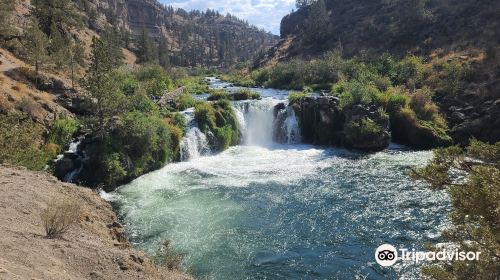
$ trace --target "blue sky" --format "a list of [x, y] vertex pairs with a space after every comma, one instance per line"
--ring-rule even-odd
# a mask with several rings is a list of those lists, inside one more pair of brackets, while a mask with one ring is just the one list
[[274, 34], [279, 35], [279, 29], [281, 18], [290, 12], [295, 6], [295, 0], [160, 0], [160, 2], [170, 5], [176, 8], [182, 8], [189, 11], [193, 9], [204, 10], [208, 8], [218, 11], [223, 14], [230, 13], [237, 16], [242, 19], [248, 20], [249, 23], [254, 25], [267, 31], [270, 31]]

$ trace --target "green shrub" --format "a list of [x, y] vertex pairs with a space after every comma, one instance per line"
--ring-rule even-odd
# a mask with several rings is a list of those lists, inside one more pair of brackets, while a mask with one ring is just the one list
[[410, 100], [409, 94], [403, 88], [399, 87], [396, 88], [392, 87], [384, 92], [380, 92], [377, 96], [377, 103], [385, 109], [390, 115], [397, 113], [400, 109], [405, 107], [409, 104]]
[[7, 163], [26, 167], [32, 170], [40, 170], [44, 168], [48, 161], [54, 157], [60, 148], [51, 144], [44, 144], [43, 134], [43, 130], [41, 126], [35, 123], [25, 115], [18, 113], [10, 113], [8, 114], [0, 114], [0, 163]]
[[223, 75], [221, 76], [222, 80], [227, 81], [235, 85], [235, 86], [248, 87], [253, 87], [257, 84], [256, 83], [252, 78], [250, 75], [242, 73], [232, 73], [234, 74], [227, 75]]
[[253, 71], [251, 74], [252, 79], [254, 80], [256, 85], [263, 86], [265, 86], [268, 81], [270, 77], [270, 70], [267, 68], [263, 68]]
[[181, 111], [185, 110], [194, 106], [196, 102], [192, 95], [188, 93], [184, 93], [180, 95], [179, 96], [176, 101], [176, 109]]
[[302, 98], [307, 96], [309, 94], [302, 92], [290, 92], [288, 96], [288, 100], [290, 104], [293, 104], [300, 101]]
[[67, 146], [72, 139], [73, 134], [77, 131], [78, 127], [76, 120], [68, 118], [62, 118], [55, 121], [52, 126], [50, 130], [48, 138], [48, 142], [56, 144], [61, 147]]
[[141, 68], [135, 72], [137, 79], [141, 82], [141, 86], [144, 90], [148, 97], [153, 96], [159, 98], [165, 93], [173, 90], [174, 86], [173, 82], [167, 75], [163, 68], [157, 65], [150, 66], [146, 66]]
[[224, 150], [228, 148], [233, 142], [233, 135], [231, 127], [226, 125], [227, 126], [220, 127], [216, 127], [214, 130], [215, 137], [217, 138], [217, 145], [218, 145], [217, 149], [220, 150]]
[[249, 89], [241, 89], [231, 95], [233, 100], [237, 101], [240, 100], [256, 99], [260, 99], [261, 97], [259, 93], [252, 91]]
[[105, 183], [105, 190], [112, 190], [119, 184], [143, 174], [146, 172], [160, 168], [166, 163], [176, 159], [175, 151], [177, 147], [172, 141], [171, 132], [163, 119], [136, 111], [122, 115], [116, 123], [112, 132], [105, 138], [101, 141], [93, 143], [91, 148], [87, 150], [90, 157], [97, 160], [96, 164], [98, 172], [92, 175], [96, 183]]
[[119, 153], [113, 153], [112, 154], [103, 156], [103, 165], [106, 175], [104, 180], [107, 185], [114, 186], [125, 179], [127, 175], [127, 171], [125, 169], [122, 165], [122, 161]]
[[186, 77], [176, 81], [176, 85], [179, 87], [183, 86], [186, 87], [186, 92], [191, 94], [195, 94], [198, 95], [208, 93], [210, 89], [208, 84], [203, 77]]
[[356, 81], [348, 82], [341, 88], [344, 90], [340, 95], [340, 107], [343, 108], [353, 104], [370, 104], [375, 102], [380, 94], [380, 91], [372, 84], [368, 84]]
[[195, 105], [195, 119], [201, 131], [205, 132], [216, 127], [215, 109], [212, 106], [212, 105], [206, 102], [202, 102], [204, 103], [199, 103]]
[[357, 143], [370, 141], [379, 138], [382, 132], [383, 132], [383, 128], [381, 127], [371, 119], [366, 117], [360, 120], [352, 121], [346, 124], [343, 131], [346, 138], [350, 143]]
[[220, 100], [224, 99], [228, 100], [231, 98], [228, 92], [222, 89], [214, 89], [210, 90], [207, 100], [212, 101]]
[[406, 85], [412, 89], [413, 89], [423, 81], [425, 72], [424, 65], [422, 59], [418, 57], [414, 56], [407, 56], [396, 64], [394, 73], [391, 79], [395, 85]]
[[221, 100], [211, 104], [207, 102], [197, 104], [195, 108], [195, 119], [198, 123], [198, 127], [204, 132], [210, 131], [214, 133], [216, 139], [216, 143], [213, 143], [216, 150], [222, 151], [232, 145], [238, 144], [240, 139], [240, 133], [237, 118], [228, 100]]

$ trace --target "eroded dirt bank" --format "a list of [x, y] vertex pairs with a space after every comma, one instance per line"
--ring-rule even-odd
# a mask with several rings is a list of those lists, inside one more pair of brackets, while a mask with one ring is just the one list
[[[0, 279], [191, 279], [191, 277], [178, 271], [170, 271], [162, 267], [155, 266], [143, 253], [131, 248], [124, 235], [124, 231], [110, 205], [91, 190], [74, 185], [60, 182], [46, 173], [29, 171], [21, 168], [0, 165]], [[80, 221], [64, 234], [62, 239], [47, 239], [39, 214], [53, 198], [60, 199], [72, 199], [79, 202], [83, 208]]]

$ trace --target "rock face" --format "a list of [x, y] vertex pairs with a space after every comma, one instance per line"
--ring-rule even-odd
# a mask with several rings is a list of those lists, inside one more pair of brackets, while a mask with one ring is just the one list
[[302, 141], [306, 143], [311, 143], [321, 145], [340, 145], [342, 141], [339, 134], [342, 129], [344, 121], [344, 117], [341, 113], [338, 107], [339, 98], [334, 97], [306, 96], [298, 102], [290, 105], [293, 107], [300, 126]]
[[[441, 131], [437, 131], [424, 123], [414, 123], [402, 115], [398, 115], [390, 120], [387, 114], [378, 110], [377, 106], [358, 104], [351, 105], [344, 108], [339, 107], [339, 99], [331, 96], [307, 96], [288, 106], [294, 109], [300, 128], [302, 142], [320, 145], [340, 146], [370, 151], [382, 150], [388, 147], [391, 140], [415, 148], [431, 148], [450, 145], [452, 141], [448, 135]], [[276, 110], [283, 110], [282, 104], [278, 104]]]
[[[190, 13], [183, 10], [176, 11], [171, 7], [164, 6], [155, 0], [88, 0], [89, 5], [83, 6], [86, 10], [95, 10], [101, 16], [96, 19], [89, 19], [89, 25], [96, 30], [103, 30], [107, 21], [116, 26], [123, 27], [129, 30], [137, 37], [141, 36], [144, 29], [159, 42], [160, 37], [164, 37], [169, 48], [170, 64], [184, 66], [231, 66], [240, 62], [245, 61], [270, 48], [278, 42], [278, 37], [252, 26], [245, 22], [234, 17], [223, 16], [215, 13], [196, 12]], [[103, 22], [102, 18], [108, 19]]]
[[[267, 60], [258, 60], [259, 64], [265, 64], [277, 57], [282, 60], [294, 57], [307, 57], [316, 56], [326, 51], [341, 47], [345, 55], [350, 56], [368, 52], [382, 53], [387, 52], [403, 55], [410, 51], [418, 50], [419, 53], [429, 53], [438, 48], [447, 49], [448, 47], [467, 46], [485, 47], [497, 41], [500, 24], [499, 18], [494, 16], [500, 11], [500, 2], [482, 1], [471, 2], [463, 0], [459, 1], [445, 0], [417, 7], [412, 6], [415, 2], [405, 1], [353, 0], [324, 0], [326, 8], [326, 18], [320, 29], [308, 30], [308, 22], [316, 20], [312, 5], [299, 9], [283, 18], [280, 25], [281, 39], [280, 45], [272, 48], [266, 56]], [[481, 26], [480, 30], [476, 30], [474, 26]], [[317, 33], [312, 38], [310, 33]], [[466, 24], [472, 22], [476, 25]]]
[[[389, 130], [389, 119], [387, 115], [382, 115], [378, 110], [377, 106], [368, 106], [357, 104], [344, 109], [343, 114], [345, 117], [345, 121], [343, 133], [343, 137], [344, 145], [350, 147], [363, 150], [381, 150], [387, 148], [391, 140], [391, 134]], [[364, 127], [369, 123], [371, 127]], [[357, 126], [353, 126], [353, 124], [357, 124]], [[374, 131], [368, 129], [370, 128]]]

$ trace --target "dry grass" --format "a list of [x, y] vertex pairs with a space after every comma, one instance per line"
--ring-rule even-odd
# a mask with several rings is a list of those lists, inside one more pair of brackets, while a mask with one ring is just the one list
[[0, 113], [6, 113], [12, 111], [14, 108], [13, 104], [9, 101], [7, 97], [3, 95], [0, 95]]
[[47, 208], [41, 213], [41, 217], [43, 225], [45, 229], [46, 235], [49, 238], [59, 238], [71, 228], [75, 224], [79, 222], [81, 213], [81, 207], [78, 202], [71, 200], [62, 200], [52, 199], [48, 204]]
[[43, 121], [44, 117], [44, 110], [41, 106], [41, 105], [36, 102], [32, 99], [24, 97], [21, 102], [20, 107], [20, 109], [34, 120]]
[[26, 90], [26, 85], [21, 83], [16, 83], [13, 87], [12, 85], [12, 89], [18, 92], [22, 92]]

